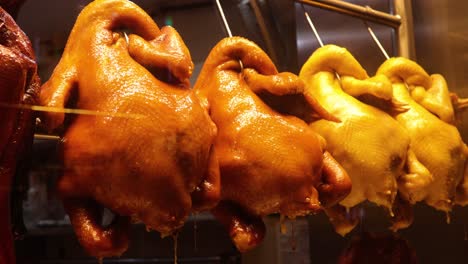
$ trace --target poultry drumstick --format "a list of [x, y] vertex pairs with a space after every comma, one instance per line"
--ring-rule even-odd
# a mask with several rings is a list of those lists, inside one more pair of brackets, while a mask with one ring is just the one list
[[[64, 123], [63, 152], [64, 172], [58, 183], [58, 189], [78, 238], [89, 254], [98, 257], [121, 255], [127, 248], [129, 218], [143, 222], [147, 227], [167, 235], [180, 228], [192, 210], [208, 209], [217, 203], [219, 194], [219, 171], [212, 146], [216, 131], [216, 127], [189, 86], [189, 80], [193, 67], [189, 52], [179, 35], [172, 27], [159, 28], [145, 12], [129, 0], [96, 0], [85, 7], [78, 17], [69, 37], [62, 57], [51, 77], [43, 86], [40, 98], [43, 105], [60, 108], [71, 107], [92, 111], [96, 115], [79, 115], [68, 119], [61, 113], [46, 113], [44, 121], [50, 131]], [[107, 228], [100, 226], [100, 206], [107, 207], [117, 214], [115, 221]], [[130, 33], [127, 41], [122, 30]]]

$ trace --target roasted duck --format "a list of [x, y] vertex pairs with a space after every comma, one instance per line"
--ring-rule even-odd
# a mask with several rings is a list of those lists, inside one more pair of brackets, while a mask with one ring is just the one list
[[[240, 251], [246, 251], [254, 247], [263, 239], [264, 227], [261, 217], [273, 213], [277, 213], [290, 217], [294, 217], [317, 212], [324, 206], [330, 206], [338, 202], [349, 193], [351, 185], [348, 177], [341, 167], [325, 149], [325, 140], [310, 129], [305, 122], [293, 116], [280, 114], [259, 98], [258, 94], [266, 92], [278, 96], [296, 94], [303, 94], [303, 82], [295, 75], [287, 72], [279, 73], [270, 59], [257, 45], [241, 37], [222, 39], [212, 50], [207, 58], [194, 87], [198, 96], [207, 108], [218, 129], [218, 134], [215, 141], [215, 149], [219, 163], [221, 178], [221, 202], [212, 212], [227, 228], [233, 241]], [[312, 96], [306, 96], [307, 102], [319, 115], [329, 119], [336, 120], [319, 105]]]
[[[85, 7], [78, 17], [70, 35], [61, 59], [49, 80], [43, 85], [40, 98], [43, 105], [60, 109], [66, 107], [89, 111], [80, 115], [65, 117], [63, 113], [47, 113], [42, 119], [50, 131], [64, 125], [62, 153], [64, 166], [63, 174], [58, 183], [58, 190], [78, 238], [89, 254], [98, 257], [116, 256], [121, 254], [127, 249], [129, 220], [142, 221], [147, 227], [167, 235], [181, 227], [191, 211], [212, 208], [219, 200], [219, 171], [212, 143], [216, 134], [216, 127], [189, 86], [189, 80], [193, 67], [189, 52], [179, 35], [172, 27], [159, 28], [145, 12], [129, 0], [96, 0]], [[102, 206], [112, 210], [117, 216], [109, 227], [100, 226]], [[128, 40], [122, 30], [129, 33]]]
[[[392, 105], [396, 105], [393, 99], [391, 84], [385, 76], [380, 75], [370, 78], [358, 62], [346, 49], [332, 45], [327, 45], [315, 51], [303, 66], [300, 72], [300, 78], [306, 83], [306, 94], [313, 94], [325, 109], [340, 119], [340, 123], [330, 121], [323, 119], [311, 123], [310, 127], [326, 139], [329, 151], [345, 169], [351, 177], [353, 186], [350, 194], [335, 207], [326, 210], [337, 232], [344, 235], [353, 229], [358, 222], [357, 214], [353, 208], [367, 200], [388, 209], [389, 213], [393, 216], [394, 206], [399, 207], [394, 210], [401, 211], [400, 204], [394, 204], [398, 189], [397, 182], [403, 179], [419, 179], [412, 182], [416, 188], [424, 188], [431, 180], [431, 176], [423, 166], [417, 160], [410, 147], [410, 138], [404, 128], [389, 115], [383, 111], [360, 101], [355, 97], [368, 96], [381, 100], [387, 101]], [[395, 223], [399, 228], [407, 226], [409, 223]], [[396, 215], [395, 219], [399, 219], [400, 215]], [[336, 73], [340, 76], [338, 80]]]
[[37, 103], [40, 80], [36, 71], [35, 57], [29, 39], [16, 24], [10, 15], [0, 8], [0, 216], [0, 263], [15, 263], [15, 258], [13, 247], [12, 227], [10, 221], [10, 201], [11, 189], [17, 163], [30, 148], [32, 144], [35, 117], [33, 112], [29, 110], [21, 110], [20, 105], [32, 105]]
[[[454, 121], [454, 113], [446, 81], [441, 75], [435, 74], [429, 76], [424, 69], [414, 62], [404, 58], [393, 58], [384, 62], [379, 68], [377, 73], [386, 75], [393, 82], [394, 95], [398, 100], [405, 103], [409, 106], [409, 110], [394, 117], [406, 129], [411, 138], [411, 145], [417, 158], [433, 174], [433, 180], [426, 188], [415, 190], [413, 184], [406, 182], [401, 182], [401, 191], [405, 198], [413, 203], [424, 200], [429, 205], [441, 211], [450, 212], [455, 200], [456, 190], [463, 177], [465, 163], [468, 152], [456, 127], [450, 124]], [[462, 186], [459, 190], [459, 198], [461, 205], [468, 200], [466, 194], [468, 190]]]

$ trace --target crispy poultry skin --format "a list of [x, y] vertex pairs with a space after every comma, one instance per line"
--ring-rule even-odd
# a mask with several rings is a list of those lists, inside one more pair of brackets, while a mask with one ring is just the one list
[[35, 57], [29, 40], [22, 30], [18, 27], [10, 15], [0, 8], [0, 130], [0, 243], [0, 263], [15, 263], [13, 247], [12, 227], [10, 221], [10, 201], [11, 189], [17, 163], [26, 152], [30, 149], [32, 142], [35, 115], [32, 111], [19, 109], [14, 107], [19, 104], [31, 105], [36, 103], [40, 81], [36, 71]]
[[[58, 183], [58, 189], [79, 240], [89, 254], [98, 257], [116, 256], [121, 254], [127, 249], [129, 220], [142, 221], [147, 227], [168, 235], [180, 228], [191, 211], [209, 209], [219, 201], [219, 170], [212, 146], [216, 133], [216, 127], [189, 86], [189, 79], [193, 66], [188, 50], [177, 32], [171, 27], [159, 28], [145, 12], [128, 0], [96, 0], [85, 7], [77, 18], [60, 61], [49, 80], [43, 85], [40, 98], [43, 105], [56, 108], [71, 107], [93, 111], [91, 115], [78, 115], [66, 120], [63, 113], [47, 113], [43, 119], [48, 128], [52, 130], [65, 122], [66, 131], [63, 136], [63, 150], [64, 172]], [[118, 215], [114, 223], [107, 228], [100, 226], [100, 206], [107, 207]], [[130, 32], [127, 43], [125, 37], [118, 31], [124, 29]]]
[[428, 187], [422, 190], [414, 190], [412, 183], [402, 182], [402, 192], [410, 202], [415, 202], [423, 200], [429, 205], [439, 210], [449, 212], [453, 206], [456, 193], [456, 189], [463, 177], [466, 154], [466, 148], [456, 127], [450, 124], [454, 121], [454, 113], [446, 81], [440, 74], [428, 75], [421, 66], [410, 60], [403, 58], [391, 58], [380, 66], [377, 73], [386, 75], [392, 81], [395, 97], [409, 106], [409, 111], [396, 115], [396, 120], [404, 126], [410, 135], [412, 148], [417, 157], [433, 175], [433, 180]]
[[[306, 93], [313, 94], [325, 109], [340, 119], [340, 123], [332, 122], [323, 119], [310, 123], [310, 127], [326, 139], [329, 151], [345, 169], [351, 178], [353, 186], [350, 194], [335, 207], [327, 209], [326, 211], [337, 232], [344, 235], [353, 229], [358, 222], [355, 211], [347, 215], [345, 208], [350, 209], [367, 200], [388, 209], [391, 215], [398, 189], [397, 181], [401, 178], [422, 174], [430, 180], [430, 175], [412, 154], [410, 147], [410, 138], [404, 128], [389, 115], [383, 111], [360, 101], [355, 97], [365, 95], [370, 95], [376, 98], [392, 101], [392, 86], [388, 79], [382, 75], [369, 78], [366, 72], [351, 54], [344, 48], [332, 45], [327, 45], [316, 50], [302, 67], [299, 77], [306, 83]], [[429, 183], [421, 181], [417, 188], [423, 188]], [[404, 171], [405, 164], [409, 169], [408, 173]], [[398, 223], [398, 227], [404, 227], [403, 223]], [[340, 75], [340, 80], [336, 78], [336, 74]]]
[[[303, 84], [295, 74], [284, 72], [279, 74], [270, 58], [255, 44], [241, 37], [224, 38], [213, 48], [205, 62], [194, 88], [201, 100], [209, 109], [211, 118], [218, 127], [218, 134], [215, 141], [215, 148], [219, 162], [221, 178], [221, 204], [211, 211], [229, 230], [231, 236], [239, 251], [246, 251], [254, 247], [263, 239], [264, 227], [261, 217], [273, 213], [278, 213], [291, 217], [299, 216], [319, 211], [322, 205], [334, 205], [350, 192], [350, 182], [346, 173], [325, 149], [325, 140], [310, 129], [305, 122], [295, 117], [281, 114], [271, 108], [257, 96], [262, 92], [268, 92], [276, 95], [303, 94]], [[320, 115], [334, 119], [319, 106], [313, 97], [307, 97], [308, 102]], [[242, 61], [243, 69], [239, 66]]]

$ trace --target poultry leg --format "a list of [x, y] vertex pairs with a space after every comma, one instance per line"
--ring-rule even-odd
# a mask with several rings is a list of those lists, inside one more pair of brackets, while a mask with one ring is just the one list
[[319, 198], [321, 203], [324, 207], [328, 207], [333, 206], [337, 203], [342, 200], [350, 193], [351, 187], [351, 180], [343, 168], [333, 157], [328, 151], [325, 151], [323, 157], [323, 167], [321, 184], [317, 188], [320, 194]]
[[339, 235], [344, 236], [350, 232], [359, 224], [360, 220], [360, 215], [362, 208], [358, 205], [351, 208], [347, 208], [338, 204], [331, 207], [323, 209], [325, 212], [333, 226], [336, 233], [341, 234]]
[[412, 204], [423, 199], [427, 196], [427, 188], [433, 181], [433, 176], [429, 171], [417, 158], [413, 150], [409, 148], [408, 152], [406, 164], [407, 168], [407, 172], [397, 179], [398, 185], [399, 195]]
[[65, 209], [70, 218], [72, 225], [79, 240], [88, 253], [98, 258], [106, 257], [111, 255], [115, 256], [119, 256], [125, 252], [128, 246], [128, 240], [130, 225], [130, 218], [117, 215], [109, 226], [105, 228], [101, 226], [102, 214], [102, 208], [99, 207], [98, 203], [90, 199], [88, 200], [81, 198], [77, 199], [73, 198], [64, 198], [62, 197]]
[[246, 252], [256, 247], [263, 239], [265, 235], [266, 228], [261, 217], [248, 214], [240, 209], [240, 208], [231, 203], [223, 201], [211, 211], [214, 215], [228, 231], [233, 243], [240, 252]]

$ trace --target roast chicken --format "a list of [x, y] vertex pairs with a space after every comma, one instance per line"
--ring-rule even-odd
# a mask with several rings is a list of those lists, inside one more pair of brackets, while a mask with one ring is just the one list
[[358, 62], [346, 49], [333, 45], [327, 45], [316, 50], [302, 67], [299, 77], [306, 83], [306, 94], [313, 94], [321, 105], [328, 111], [340, 119], [339, 123], [322, 119], [311, 123], [310, 127], [326, 139], [329, 151], [345, 169], [351, 178], [353, 187], [350, 194], [336, 206], [326, 211], [337, 232], [344, 235], [351, 231], [358, 223], [357, 211], [355, 207], [366, 200], [388, 209], [390, 216], [395, 216], [394, 220], [407, 222], [394, 223], [396, 228], [403, 228], [410, 224], [412, 218], [401, 218], [405, 215], [395, 214], [402, 211], [405, 206], [401, 200], [395, 200], [398, 190], [398, 180], [407, 179], [414, 184], [414, 188], [421, 189], [428, 185], [432, 179], [430, 174], [417, 160], [410, 147], [410, 137], [403, 127], [385, 112], [377, 108], [359, 101], [356, 97], [365, 96], [388, 102], [391, 106], [398, 106], [393, 97], [391, 84], [385, 76], [380, 75], [370, 78]]
[[24, 105], [31, 105], [36, 104], [40, 85], [40, 80], [36, 71], [35, 57], [29, 40], [22, 30], [18, 27], [11, 16], [0, 7], [0, 216], [0, 263], [15, 263], [15, 257], [13, 249], [13, 240], [10, 213], [10, 203], [11, 189], [17, 163], [31, 147], [35, 117], [32, 111], [20, 108]]
[[[349, 193], [351, 185], [348, 175], [326, 150], [326, 142], [308, 127], [305, 122], [294, 116], [281, 114], [263, 101], [258, 95], [264, 92], [279, 96], [304, 93], [304, 84], [296, 75], [287, 72], [279, 73], [269, 57], [257, 45], [246, 39], [239, 37], [222, 39], [210, 52], [201, 71], [194, 88], [203, 105], [209, 109], [210, 115], [219, 130], [215, 142], [215, 150], [219, 163], [221, 179], [221, 202], [212, 212], [227, 228], [234, 243], [240, 252], [244, 252], [256, 246], [262, 240], [265, 229], [261, 217], [273, 213], [278, 213], [291, 218], [317, 212], [324, 206], [330, 206], [338, 202]], [[306, 96], [306, 100], [319, 116], [338, 121], [323, 109], [312, 96]]]
[[[69, 108], [82, 110], [79, 115], [66, 116], [59, 111], [46, 113], [42, 120], [50, 131], [62, 127], [62, 138], [63, 173], [58, 183], [58, 190], [79, 240], [89, 254], [97, 257], [118, 256], [126, 250], [128, 243], [128, 229], [131, 220], [143, 222], [147, 228], [168, 235], [179, 229], [192, 211], [205, 210], [215, 206], [219, 197], [219, 170], [212, 144], [216, 134], [216, 127], [190, 87], [189, 82], [193, 67], [189, 52], [178, 33], [171, 27], [159, 28], [145, 12], [129, 0], [96, 0], [85, 7], [79, 15], [71, 32], [61, 59], [49, 80], [43, 85], [40, 97], [42, 105], [58, 109]], [[117, 215], [109, 226], [100, 226], [102, 207], [108, 208]]]
[[[411, 202], [424, 201], [429, 205], [444, 212], [450, 212], [455, 200], [457, 187], [463, 178], [465, 163], [468, 152], [456, 127], [450, 124], [454, 122], [454, 111], [445, 79], [439, 74], [428, 75], [421, 66], [410, 60], [403, 58], [391, 58], [383, 63], [376, 73], [386, 75], [392, 81], [395, 97], [409, 106], [409, 110], [394, 117], [406, 129], [411, 139], [411, 145], [417, 158], [431, 173], [434, 179], [425, 189], [415, 189], [413, 184], [404, 181], [400, 182], [402, 195]], [[468, 203], [467, 190], [465, 186], [460, 186], [458, 199], [461, 204]]]

